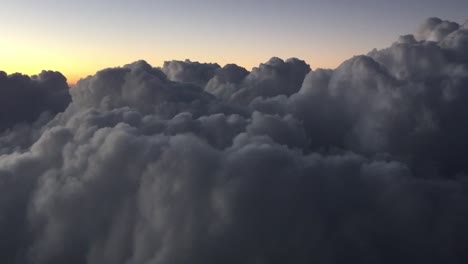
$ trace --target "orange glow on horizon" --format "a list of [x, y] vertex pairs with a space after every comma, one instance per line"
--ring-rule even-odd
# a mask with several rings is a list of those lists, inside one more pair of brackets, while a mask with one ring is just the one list
[[[29, 75], [39, 74], [43, 70], [51, 70], [61, 72], [67, 79], [69, 85], [74, 85], [81, 79], [94, 74], [100, 70], [111, 67], [117, 67], [143, 59], [155, 67], [162, 66], [165, 61], [190, 59], [188, 60], [210, 63], [217, 63], [221, 66], [232, 63], [236, 64], [250, 70], [274, 56], [284, 59], [295, 57], [306, 61], [313, 69], [322, 68], [335, 68], [352, 54], [359, 54], [368, 50], [349, 46], [345, 49], [332, 45], [325, 46], [306, 44], [300, 44], [288, 45], [281, 43], [260, 49], [251, 43], [232, 39], [232, 45], [226, 46], [218, 39], [208, 39], [214, 43], [207, 43], [203, 40], [197, 39], [187, 48], [186, 39], [176, 36], [170, 42], [157, 36], [147, 37], [130, 37], [117, 42], [103, 38], [99, 44], [85, 39], [74, 39], [68, 35], [62, 38], [50, 38], [49, 35], [36, 32], [29, 34], [17, 34], [18, 30], [11, 28], [5, 38], [0, 39], [0, 70], [5, 71], [9, 74], [17, 72]], [[256, 41], [252, 36], [251, 40]]]
[[[64, 59], [57, 60], [53, 61], [49, 60], [33, 60], [28, 63], [22, 63], [19, 61], [10, 59], [5, 56], [0, 56], [3, 57], [4, 61], [11, 61], [4, 66], [1, 70], [7, 72], [7, 74], [20, 73], [32, 76], [38, 74], [44, 70], [49, 70], [61, 72], [67, 79], [68, 84], [71, 86], [75, 85], [82, 79], [94, 74], [103, 69], [117, 67], [121, 67], [126, 64], [131, 63], [139, 59], [131, 59], [126, 61], [125, 59], [115, 60], [117, 62], [113, 65], [111, 64], [104, 65], [100, 63], [95, 64], [88, 62], [78, 61], [75, 63], [64, 63]], [[267, 62], [272, 56], [260, 56], [242, 61], [232, 61], [227, 58], [217, 60], [213, 57], [209, 57], [203, 61], [199, 57], [187, 58], [192, 61], [197, 61], [203, 63], [217, 63], [222, 67], [227, 64], [233, 63], [245, 68], [250, 71], [261, 64]], [[276, 56], [285, 60], [291, 57], [296, 57], [306, 61], [313, 69], [322, 68], [335, 68], [344, 61], [336, 55], [334, 58], [324, 58], [327, 56], [322, 54], [309, 59], [298, 56], [292, 56], [288, 57], [280, 56]], [[152, 60], [148, 60], [146, 61], [155, 67], [161, 67], [165, 61], [173, 60], [171, 59], [165, 59], [156, 61]], [[184, 61], [186, 59], [182, 57], [172, 59]], [[48, 63], [38, 63], [46, 61]]]
[[[157, 60], [159, 61], [145, 60], [154, 67], [162, 67], [165, 61], [174, 60], [178, 60], [183, 61], [187, 59], [194, 62], [197, 61], [201, 63], [218, 63], [222, 67], [227, 64], [236, 64], [250, 71], [255, 67], [258, 67], [262, 63], [266, 63], [272, 56], [252, 58], [241, 62], [232, 61], [228, 59], [221, 59], [217, 60], [214, 58], [209, 58], [205, 60], [201, 60], [200, 58], [186, 58], [180, 57], [171, 59]], [[89, 67], [88, 71], [82, 68], [80, 72], [75, 72], [69, 69], [66, 71], [57, 70], [66, 76], [68, 84], [72, 86], [76, 85], [80, 80], [92, 75], [101, 70], [107, 68], [122, 67], [123, 65], [131, 63], [139, 59], [134, 59], [126, 62], [114, 65]], [[326, 56], [328, 55], [321, 54], [321, 56], [317, 56], [309, 59], [296, 56], [299, 59], [305, 60], [311, 67], [314, 70], [318, 68], [326, 68], [333, 69], [340, 65], [345, 60], [336, 55], [332, 58]], [[286, 60], [295, 56], [288, 57], [276, 56]]]

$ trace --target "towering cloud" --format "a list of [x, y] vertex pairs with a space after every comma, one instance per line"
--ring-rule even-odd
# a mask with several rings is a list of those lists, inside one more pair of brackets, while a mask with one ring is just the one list
[[[102, 70], [68, 90], [61, 74], [48, 72], [32, 78], [20, 75], [0, 77], [2, 98], [13, 114], [0, 122], [5, 131], [0, 136], [0, 259], [4, 263], [378, 263], [464, 263], [468, 261], [468, 168], [465, 161], [468, 156], [468, 91], [467, 28], [454, 23], [432, 18], [426, 22], [417, 36], [404, 36], [387, 48], [352, 58], [334, 70], [313, 70], [302, 60], [274, 58], [249, 72], [240, 66], [173, 61], [158, 70], [142, 60], [119, 68]], [[29, 102], [33, 95], [39, 105], [8, 106], [9, 101]]]

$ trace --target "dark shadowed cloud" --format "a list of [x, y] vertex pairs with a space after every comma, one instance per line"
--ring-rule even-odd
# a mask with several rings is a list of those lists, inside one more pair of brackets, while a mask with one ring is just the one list
[[12, 113], [0, 121], [0, 220], [0, 263], [127, 263], [460, 263], [468, 262], [468, 137], [468, 92], [467, 27], [432, 17], [413, 35], [403, 36], [389, 47], [347, 60], [335, 70], [313, 69], [302, 60], [273, 58], [250, 72], [234, 64], [223, 66], [187, 61], [169, 61], [160, 70], [141, 60], [119, 68], [105, 69], [81, 81], [69, 91], [60, 73], [45, 72], [32, 78], [22, 75], [0, 76], [1, 109]]
[[41, 74], [31, 77], [17, 73], [17, 74], [8, 75], [4, 72], [0, 72], [0, 131], [22, 122], [29, 123], [38, 118], [41, 113], [48, 112], [55, 115], [57, 112], [61, 112], [66, 108], [70, 101], [66, 79], [63, 75], [57, 72], [47, 71], [43, 71]]

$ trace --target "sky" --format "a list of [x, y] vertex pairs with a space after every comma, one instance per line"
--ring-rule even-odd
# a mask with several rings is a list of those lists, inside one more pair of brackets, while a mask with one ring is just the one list
[[283, 58], [298, 57], [305, 60], [314, 68], [334, 68], [353, 55], [364, 54], [373, 49], [386, 47], [403, 33], [413, 33], [426, 18], [434, 16], [460, 23], [465, 22], [468, 1], [462, 0], [432, 1], [400, 0], [389, 1], [379, 0], [308, 0], [269, 1], [181, 0], [142, 0], [138, 1], [122, 0], [81, 0], [44, 1], [28, 0], [1, 1], [0, 18], [3, 35], [0, 39], [0, 68], [8, 73], [20, 72], [28, 74], [37, 74], [43, 69], [61, 71], [71, 84], [103, 68], [122, 65], [141, 59], [159, 67], [166, 60], [189, 60], [202, 62], [235, 63], [249, 69], [274, 56]]

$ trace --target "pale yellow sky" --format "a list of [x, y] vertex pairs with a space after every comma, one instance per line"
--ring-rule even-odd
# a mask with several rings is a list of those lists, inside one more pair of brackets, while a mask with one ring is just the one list
[[[410, 1], [395, 3], [391, 1], [377, 0], [367, 0], [369, 5], [350, 5], [348, 1], [271, 1], [267, 6], [260, 1], [131, 1], [83, 0], [79, 1], [31, 0], [6, 0], [0, 9], [0, 23], [2, 27], [2, 36], [0, 40], [0, 70], [12, 73], [38, 74], [43, 70], [53, 70], [62, 72], [71, 84], [106, 67], [116, 67], [142, 59], [155, 66], [160, 66], [167, 60], [189, 60], [203, 62], [215, 62], [221, 65], [234, 63], [249, 69], [275, 56], [285, 59], [295, 57], [306, 61], [313, 68], [334, 68], [354, 55], [365, 54], [373, 48], [382, 48], [389, 45], [401, 35], [415, 32], [420, 23], [430, 16], [438, 16], [458, 22], [464, 22], [468, 1], [457, 0], [457, 5], [426, 4], [424, 8]], [[398, 19], [394, 18], [397, 11]]]
[[11, 73], [19, 72], [30, 75], [38, 74], [43, 70], [52, 70], [59, 71], [66, 76], [70, 84], [74, 84], [80, 79], [92, 74], [104, 68], [121, 66], [143, 58], [154, 66], [161, 66], [166, 60], [182, 60], [189, 59], [194, 61], [218, 63], [222, 66], [228, 63], [234, 63], [249, 69], [269, 60], [273, 55], [285, 59], [292, 57], [297, 57], [304, 60], [314, 68], [334, 68], [351, 55], [359, 50], [335, 52], [340, 50], [336, 48], [334, 53], [308, 51], [307, 47], [279, 48], [275, 50], [268, 48], [257, 50], [255, 46], [235, 46], [227, 48], [215, 47], [210, 49], [197, 46], [187, 47], [183, 45], [140, 45], [136, 48], [132, 47], [132, 43], [121, 43], [117, 46], [106, 43], [102, 46], [92, 47], [88, 44], [77, 41], [72, 45], [49, 38], [31, 35], [11, 36], [0, 40], [0, 60], [2, 64], [1, 70]]

